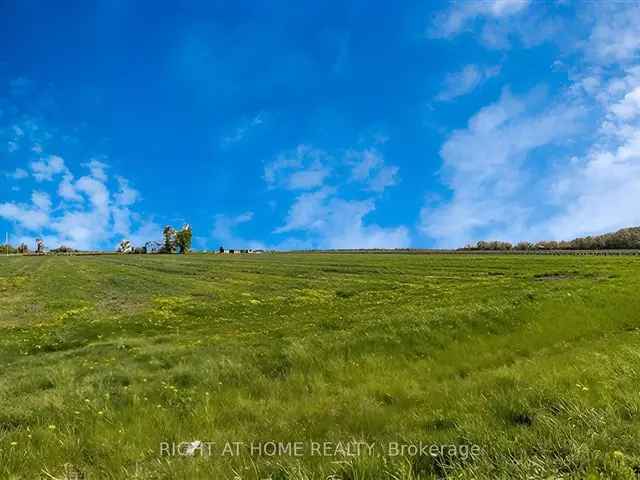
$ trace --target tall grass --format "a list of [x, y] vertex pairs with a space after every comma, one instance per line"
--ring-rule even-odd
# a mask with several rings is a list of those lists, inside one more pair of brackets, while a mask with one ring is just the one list
[[[0, 259], [0, 479], [71, 478], [75, 472], [89, 479], [244, 479], [602, 478], [631, 479], [640, 471], [640, 354], [639, 315], [640, 259], [633, 257], [546, 257], [287, 254], [256, 256], [40, 257]], [[246, 449], [251, 442], [288, 442], [375, 443], [375, 454], [347, 455], [257, 455]], [[480, 448], [479, 456], [464, 458], [443, 449], [436, 455], [390, 455], [385, 448], [394, 443]], [[196, 441], [215, 442], [214, 454], [189, 457], [162, 455], [161, 444]], [[221, 455], [220, 448], [229, 442], [244, 442], [239, 455]]]

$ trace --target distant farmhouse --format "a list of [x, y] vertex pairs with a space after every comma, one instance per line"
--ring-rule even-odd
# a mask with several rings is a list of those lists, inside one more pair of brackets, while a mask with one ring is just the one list
[[221, 246], [218, 251], [219, 254], [260, 254], [264, 253], [264, 250], [260, 249], [225, 249], [225, 248]]
[[145, 245], [145, 250], [147, 254], [159, 253], [164, 245], [160, 242], [156, 241], [148, 241]]

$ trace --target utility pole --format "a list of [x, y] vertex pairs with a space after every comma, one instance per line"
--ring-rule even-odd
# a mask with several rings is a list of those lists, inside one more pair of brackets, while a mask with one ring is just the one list
[[7, 231], [6, 234], [6, 245], [5, 243], [6, 249], [6, 255], [8, 258], [9, 254], [9, 235]]

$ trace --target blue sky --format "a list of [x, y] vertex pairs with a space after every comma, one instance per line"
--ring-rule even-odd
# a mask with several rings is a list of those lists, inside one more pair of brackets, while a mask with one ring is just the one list
[[531, 240], [570, 238], [640, 224], [640, 3], [496, 0], [460, 2], [252, 2], [193, 2], [177, 7], [155, 2], [1, 2], [0, 7], [0, 232], [9, 231], [14, 243], [43, 237], [48, 246], [112, 249], [124, 237], [138, 244], [161, 237], [162, 225], [192, 223], [197, 249], [256, 247], [277, 248], [457, 247], [480, 239]]

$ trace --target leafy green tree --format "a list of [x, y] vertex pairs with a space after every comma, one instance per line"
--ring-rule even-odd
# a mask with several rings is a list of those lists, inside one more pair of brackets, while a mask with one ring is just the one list
[[176, 242], [179, 254], [185, 254], [191, 252], [192, 238], [192, 230], [189, 224], [184, 225], [182, 229], [176, 233]]
[[163, 244], [163, 250], [162, 248], [163, 253], [175, 253], [176, 247], [176, 243], [177, 237], [175, 229], [171, 226], [167, 225], [163, 230], [164, 243]]

